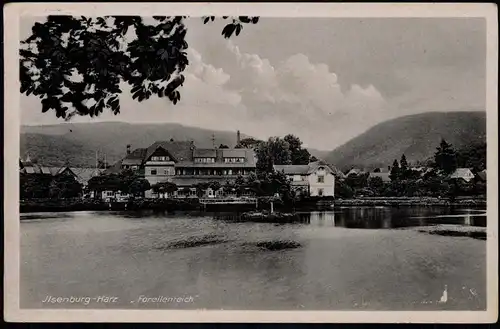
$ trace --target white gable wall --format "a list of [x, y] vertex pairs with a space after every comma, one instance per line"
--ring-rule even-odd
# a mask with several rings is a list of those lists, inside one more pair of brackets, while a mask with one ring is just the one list
[[[308, 176], [308, 180], [310, 188], [310, 196], [334, 196], [334, 192], [335, 178], [331, 171], [325, 167], [320, 167], [317, 169]], [[323, 181], [321, 183], [321, 176]]]

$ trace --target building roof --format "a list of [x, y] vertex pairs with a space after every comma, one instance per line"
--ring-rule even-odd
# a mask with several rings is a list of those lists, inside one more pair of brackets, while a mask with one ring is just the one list
[[92, 177], [97, 176], [106, 170], [103, 169], [89, 168], [73, 167], [69, 169], [75, 174], [75, 175], [78, 182], [82, 184], [86, 184]]
[[222, 149], [222, 157], [225, 158], [246, 158], [247, 154], [247, 149]]
[[369, 175], [370, 178], [375, 177], [379, 177], [381, 178], [383, 182], [389, 182], [391, 181], [390, 177], [390, 173], [384, 172], [379, 172], [377, 173], [371, 172]]
[[147, 149], [145, 148], [137, 148], [129, 154], [122, 160], [121, 165], [141, 165], [146, 155]]
[[457, 168], [451, 175], [450, 177], [455, 178], [460, 178], [468, 176], [469, 173], [473, 175], [471, 170], [468, 168]]
[[349, 170], [346, 174], [346, 176], [347, 176], [351, 174], [355, 174], [357, 175], [365, 173], [365, 171], [361, 169], [355, 168], [353, 168]]
[[276, 171], [282, 172], [287, 175], [307, 175], [313, 172], [319, 168], [319, 167], [323, 167], [328, 169], [327, 170], [333, 173], [333, 172], [329, 165], [320, 161], [315, 161], [317, 162], [312, 162], [307, 165], [275, 165], [273, 166]]
[[275, 165], [273, 166], [276, 171], [282, 172], [287, 175], [306, 175], [308, 174], [310, 169], [309, 165]]
[[[119, 173], [122, 169], [122, 165], [141, 165], [152, 156], [157, 149], [161, 148], [168, 152], [176, 163], [175, 164], [176, 167], [201, 168], [220, 168], [224, 167], [231, 168], [255, 168], [256, 164], [255, 154], [252, 149], [202, 149], [196, 148], [192, 142], [186, 141], [158, 141], [146, 148], [142, 148], [136, 149], [123, 159], [118, 161], [105, 171], [106, 174], [115, 173]], [[194, 157], [216, 157], [215, 163], [194, 163]], [[245, 158], [245, 163], [224, 163], [224, 157], [241, 157]]]
[[[251, 149], [195, 149], [195, 152], [199, 152], [199, 154], [210, 154], [209, 151], [215, 151], [215, 163], [195, 163], [193, 158], [191, 157], [183, 161], [177, 162], [174, 167], [193, 168], [255, 168], [256, 164], [255, 154], [253, 150]], [[234, 157], [245, 158], [245, 161], [242, 163], [228, 163], [224, 162], [224, 157]], [[205, 157], [210, 157], [208, 156], [202, 156]]]
[[157, 141], [148, 147], [145, 155], [142, 161], [145, 161], [151, 157], [158, 147], [162, 147], [164, 149], [177, 161], [184, 161], [188, 159], [191, 160], [194, 146], [193, 142], [185, 141]]
[[325, 165], [329, 167], [335, 177], [336, 176], [338, 178], [345, 178], [346, 175], [340, 170], [332, 164], [325, 163]]
[[483, 170], [483, 171], [477, 173], [477, 175], [481, 180], [486, 181], [487, 176], [486, 171], [487, 170]]
[[105, 169], [103, 173], [106, 174], [115, 174], [121, 172], [122, 168], [121, 168], [123, 160], [124, 159], [120, 160], [119, 160], [113, 164], [113, 165], [106, 169]]
[[196, 158], [215, 158], [217, 155], [217, 153], [216, 149], [195, 149], [193, 152], [193, 157]]
[[24, 163], [22, 168], [20, 169], [20, 173], [29, 174], [39, 174], [50, 175], [55, 176], [62, 173], [69, 168], [65, 166], [59, 167], [39, 166], [41, 165], [30, 163]]

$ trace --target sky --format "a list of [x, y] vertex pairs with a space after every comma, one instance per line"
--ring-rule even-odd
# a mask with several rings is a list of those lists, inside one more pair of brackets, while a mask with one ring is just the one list
[[[240, 131], [258, 138], [265, 138], [293, 133], [302, 139], [305, 146], [323, 150], [331, 150], [379, 123], [395, 117], [432, 111], [484, 111], [486, 99], [486, 26], [483, 18], [266, 18], [260, 18], [259, 24], [245, 26], [240, 35], [227, 40], [220, 35], [225, 23], [221, 20], [205, 25], [200, 18], [190, 18], [186, 23], [188, 30], [187, 36], [189, 65], [185, 72], [186, 80], [180, 90], [182, 101], [175, 106], [164, 98], [153, 97], [140, 103], [132, 99], [128, 87], [124, 86], [120, 99], [122, 111], [118, 116], [106, 112], [97, 118], [74, 117], [71, 122], [111, 121], [167, 123], [171, 122], [214, 130]], [[21, 110], [22, 124], [52, 124], [62, 122], [53, 112], [42, 113], [40, 99], [21, 95]], [[21, 38], [28, 38], [34, 18], [23, 18], [21, 22]]]

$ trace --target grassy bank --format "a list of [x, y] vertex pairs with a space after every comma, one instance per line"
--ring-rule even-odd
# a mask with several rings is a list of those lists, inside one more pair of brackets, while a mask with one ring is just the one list
[[432, 197], [371, 197], [369, 198], [341, 199], [334, 200], [335, 206], [463, 206], [482, 207], [486, 207], [486, 198], [458, 198], [454, 200]]
[[[107, 203], [97, 200], [64, 199], [52, 200], [22, 200], [20, 203], [20, 213], [39, 212], [59, 212], [82, 211], [117, 210], [164, 210], [168, 211], [183, 210], [198, 210], [235, 212], [251, 210], [256, 210], [255, 205], [250, 204], [246, 205], [214, 205], [208, 206], [205, 210], [196, 198], [191, 199], [139, 199], [131, 201], [127, 203], [112, 203], [111, 206]], [[393, 207], [398, 206], [455, 206], [486, 207], [486, 199], [482, 198], [462, 198], [451, 201], [447, 199], [443, 199], [430, 197], [420, 197], [416, 198], [404, 197], [382, 197], [378, 198], [374, 197], [367, 198], [345, 199], [321, 198], [315, 197], [293, 202], [273, 201], [273, 209], [282, 211], [291, 212], [298, 210], [328, 210], [332, 209], [332, 205], [337, 206], [350, 206], [354, 207], [363, 206], [389, 206]], [[269, 210], [271, 207], [271, 199], [267, 197], [259, 198], [257, 210]]]
[[436, 235], [460, 237], [468, 237], [481, 240], [487, 240], [487, 231], [486, 227], [471, 226], [451, 225], [437, 225], [435, 226], [422, 227], [418, 228], [419, 233], [420, 232]]

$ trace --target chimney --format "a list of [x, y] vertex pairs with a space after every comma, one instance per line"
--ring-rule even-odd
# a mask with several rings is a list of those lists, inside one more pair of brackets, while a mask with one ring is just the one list
[[191, 140], [190, 143], [191, 156], [194, 157], [194, 152], [195, 148], [196, 148], [193, 140]]
[[237, 138], [236, 145], [239, 145], [241, 140], [240, 132], [241, 131], [237, 130]]
[[131, 146], [129, 143], [126, 147], [126, 152], [128, 156], [131, 152]]

